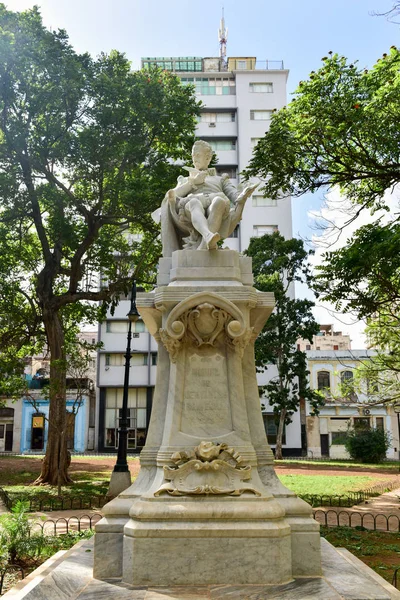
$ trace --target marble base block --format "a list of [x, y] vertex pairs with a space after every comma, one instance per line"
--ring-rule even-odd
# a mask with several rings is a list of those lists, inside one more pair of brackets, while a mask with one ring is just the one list
[[96, 527], [95, 572], [98, 578], [121, 577], [124, 584], [137, 586], [208, 585], [285, 585], [296, 577], [312, 577], [321, 575], [319, 525], [313, 520], [311, 507], [297, 497], [280, 483], [273, 469], [273, 456], [267, 440], [261, 412], [254, 358], [254, 343], [275, 306], [273, 295], [252, 288], [251, 259], [231, 250], [194, 251], [178, 250], [169, 258], [161, 258], [158, 274], [158, 287], [151, 293], [138, 295], [137, 307], [150, 333], [158, 342], [158, 365], [151, 417], [145, 447], [141, 454], [141, 471], [136, 482], [103, 508], [104, 518]]
[[290, 532], [284, 537], [258, 537], [254, 538], [228, 537], [178, 538], [125, 538], [124, 549], [124, 582], [132, 585], [161, 586], [186, 585], [221, 584], [269, 584], [286, 583], [292, 580], [290, 557]]

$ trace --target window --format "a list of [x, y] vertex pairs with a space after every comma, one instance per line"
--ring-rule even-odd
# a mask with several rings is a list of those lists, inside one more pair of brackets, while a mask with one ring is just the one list
[[306, 344], [306, 351], [310, 351], [311, 349], [311, 345], [310, 344]]
[[237, 175], [237, 171], [235, 167], [218, 167], [217, 165], [216, 170], [218, 175], [223, 176], [221, 175], [226, 174], [232, 179], [236, 179]]
[[384, 428], [384, 418], [382, 417], [376, 417], [376, 429], [382, 430], [383, 432]]
[[269, 235], [273, 233], [278, 231], [278, 227], [275, 225], [260, 225], [258, 226], [253, 226], [253, 236], [256, 237], [260, 237], [267, 234]]
[[[129, 321], [127, 320], [121, 321], [117, 320], [106, 321], [106, 333], [128, 333]], [[142, 333], [146, 331], [145, 327], [144, 322], [140, 320], [132, 324], [132, 333]]]
[[337, 432], [332, 432], [331, 435], [332, 436], [331, 441], [332, 445], [345, 445], [347, 437], [347, 432], [341, 431]]
[[354, 420], [354, 428], [357, 429], [370, 429], [370, 418], [365, 418], [355, 417]]
[[252, 83], [249, 83], [249, 91], [253, 93], [272, 93], [273, 91], [273, 84], [268, 82], [256, 82]]
[[[278, 427], [275, 421], [275, 416], [272, 414], [263, 414], [264, 425], [268, 440], [269, 444], [276, 444], [276, 439]], [[286, 432], [284, 427], [282, 439], [282, 443], [286, 445]]]
[[262, 138], [256, 137], [258, 138], [251, 138], [251, 148], [254, 148]]
[[339, 346], [338, 345], [334, 345], [333, 348], [333, 350], [339, 350]]
[[5, 424], [0, 424], [0, 439], [3, 439], [4, 438], [5, 430]]
[[250, 113], [250, 119], [253, 120], [270, 120], [273, 111], [271, 110], [251, 110]]
[[155, 353], [154, 352], [151, 356], [151, 362], [152, 366], [156, 366], [157, 364], [157, 359], [158, 355]]
[[247, 61], [245, 60], [237, 60], [236, 63], [236, 69], [239, 70], [246, 70], [247, 66]]
[[239, 223], [235, 228], [234, 230], [229, 237], [232, 238], [238, 238], [239, 236]]
[[[145, 442], [147, 424], [146, 397], [146, 388], [130, 388], [128, 391], [128, 417], [129, 421], [128, 444], [128, 448], [143, 447]], [[123, 393], [123, 388], [107, 388], [106, 393], [105, 424], [105, 447], [116, 448], [118, 445], [118, 429], [120, 425]]]
[[185, 85], [189, 84], [194, 85], [196, 94], [201, 95], [231, 95], [236, 93], [235, 80], [227, 77], [223, 78], [210, 78], [191, 77], [187, 78], [181, 78], [182, 83]]
[[317, 389], [320, 390], [329, 390], [330, 388], [330, 373], [327, 371], [319, 371], [317, 375]]
[[142, 59], [142, 63], [143, 69], [149, 69], [156, 66], [164, 70], [171, 70], [193, 72], [203, 72], [203, 61], [201, 57], [147, 57]]
[[277, 205], [277, 201], [276, 199], [266, 198], [259, 194], [257, 194], [252, 196], [252, 206], [257, 207], [276, 207]]
[[236, 148], [236, 140], [209, 140], [209, 144], [213, 150], [214, 151], [224, 151], [235, 150]]
[[341, 372], [341, 383], [344, 384], [348, 384], [349, 382], [353, 382], [354, 376], [353, 372], [349, 370], [346, 370]]
[[[105, 362], [106, 366], [125, 366], [125, 355], [121, 353], [105, 354]], [[133, 353], [130, 360], [130, 366], [140, 366], [147, 365], [147, 354], [137, 353]]]
[[235, 112], [220, 112], [220, 113], [202, 112], [199, 118], [199, 122], [212, 123], [235, 122], [236, 117]]

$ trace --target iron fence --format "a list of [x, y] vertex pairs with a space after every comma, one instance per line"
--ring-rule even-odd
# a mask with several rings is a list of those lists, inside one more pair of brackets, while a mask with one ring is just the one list
[[[36, 521], [31, 523], [30, 534], [34, 533], [38, 533], [44, 536], [58, 536], [88, 530], [92, 530], [96, 524], [102, 517], [101, 513], [96, 513], [92, 515], [84, 514], [78, 517], [61, 518], [53, 519], [48, 519], [42, 522]], [[15, 573], [19, 575], [18, 580], [25, 579], [25, 574], [31, 571], [31, 569], [25, 569], [19, 565], [10, 564], [0, 569], [0, 597], [3, 593], [3, 588], [7, 574]]]
[[313, 512], [314, 519], [326, 527], [345, 527], [366, 529], [375, 531], [394, 532], [400, 532], [400, 515], [393, 514], [387, 515], [383, 513], [376, 513], [368, 512], [362, 513], [358, 511], [340, 511], [315, 509]]
[[101, 513], [96, 513], [92, 515], [85, 514], [78, 517], [74, 516], [67, 518], [62, 517], [55, 519], [48, 519], [44, 521], [34, 521], [31, 525], [31, 532], [39, 531], [43, 535], [52, 535], [54, 536], [66, 534], [73, 532], [80, 532], [86, 530], [92, 530], [96, 524], [102, 517]]
[[83, 496], [43, 496], [31, 497], [18, 494], [9, 493], [0, 487], [0, 497], [8, 510], [12, 509], [18, 501], [23, 501], [29, 504], [28, 512], [48, 512], [64, 510], [89, 510], [102, 508], [108, 500], [105, 495]]
[[364, 490], [351, 492], [341, 495], [307, 494], [300, 495], [298, 496], [314, 507], [319, 506], [327, 506], [350, 507], [366, 501], [373, 497], [379, 496], [383, 493], [400, 487], [400, 479], [396, 478], [373, 486]]
[[19, 579], [21, 580], [25, 578], [25, 571], [21, 566], [17, 565], [8, 565], [1, 570], [0, 571], [0, 595], [4, 594], [3, 593], [3, 590], [4, 580], [7, 574], [13, 572], [18, 572], [20, 575]]

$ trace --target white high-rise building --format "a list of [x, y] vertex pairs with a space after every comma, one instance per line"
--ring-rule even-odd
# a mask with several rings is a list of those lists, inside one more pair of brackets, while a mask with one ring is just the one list
[[[158, 58], [142, 58], [142, 68], [148, 68], [154, 65], [175, 72], [181, 79], [183, 84], [194, 84], [197, 97], [203, 104], [197, 130], [197, 137], [210, 143], [218, 158], [217, 172], [228, 173], [236, 186], [240, 183], [240, 172], [248, 165], [255, 145], [268, 129], [272, 113], [286, 105], [286, 85], [288, 74], [281, 61], [257, 61], [255, 57], [226, 57], [226, 29], [222, 19], [220, 31], [221, 53], [219, 57], [209, 58], [192, 57]], [[124, 375], [124, 355], [126, 344], [128, 301], [122, 301], [115, 312], [100, 326], [99, 337], [104, 346], [99, 354], [97, 379], [99, 388], [98, 417], [98, 451], [116, 451], [119, 408], [122, 404], [122, 390]], [[128, 447], [133, 451], [140, 451], [143, 446], [150, 415], [157, 359], [157, 345], [146, 330], [143, 323], [137, 322], [136, 326], [137, 338], [133, 340], [134, 355], [131, 364], [129, 404], [131, 429]], [[257, 189], [247, 202], [242, 220], [232, 237], [224, 241], [230, 248], [240, 251], [246, 250], [251, 237], [263, 235], [277, 230], [289, 239], [292, 235], [291, 199], [273, 200], [264, 197]], [[293, 423], [287, 427], [285, 445], [288, 453], [298, 452], [301, 447], [299, 415], [295, 415]], [[266, 409], [265, 419], [270, 441], [273, 445], [274, 420], [271, 411]], [[265, 384], [265, 374], [260, 381]]]

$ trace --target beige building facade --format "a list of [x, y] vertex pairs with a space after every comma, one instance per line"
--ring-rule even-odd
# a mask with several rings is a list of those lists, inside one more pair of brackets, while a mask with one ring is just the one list
[[314, 350], [319, 351], [330, 350], [334, 351], [351, 350], [351, 341], [350, 336], [339, 331], [335, 331], [333, 324], [326, 324], [324, 325], [320, 325], [320, 330], [318, 334], [314, 336], [312, 343], [307, 340], [299, 339], [297, 342], [297, 348], [302, 351], [312, 351]]
[[311, 416], [309, 406], [307, 410], [306, 423], [308, 456], [316, 458], [327, 457], [334, 459], [346, 459], [350, 458], [345, 448], [345, 436], [348, 428], [367, 427], [384, 429], [390, 436], [392, 441], [387, 453], [387, 458], [397, 458], [400, 444], [399, 439], [397, 417], [391, 405], [385, 404], [375, 404], [376, 399], [370, 389], [354, 389], [352, 385], [356, 370], [362, 362], [368, 361], [371, 356], [371, 351], [360, 350], [335, 351], [331, 350], [306, 351], [311, 388], [324, 392], [326, 401], [318, 416]]

